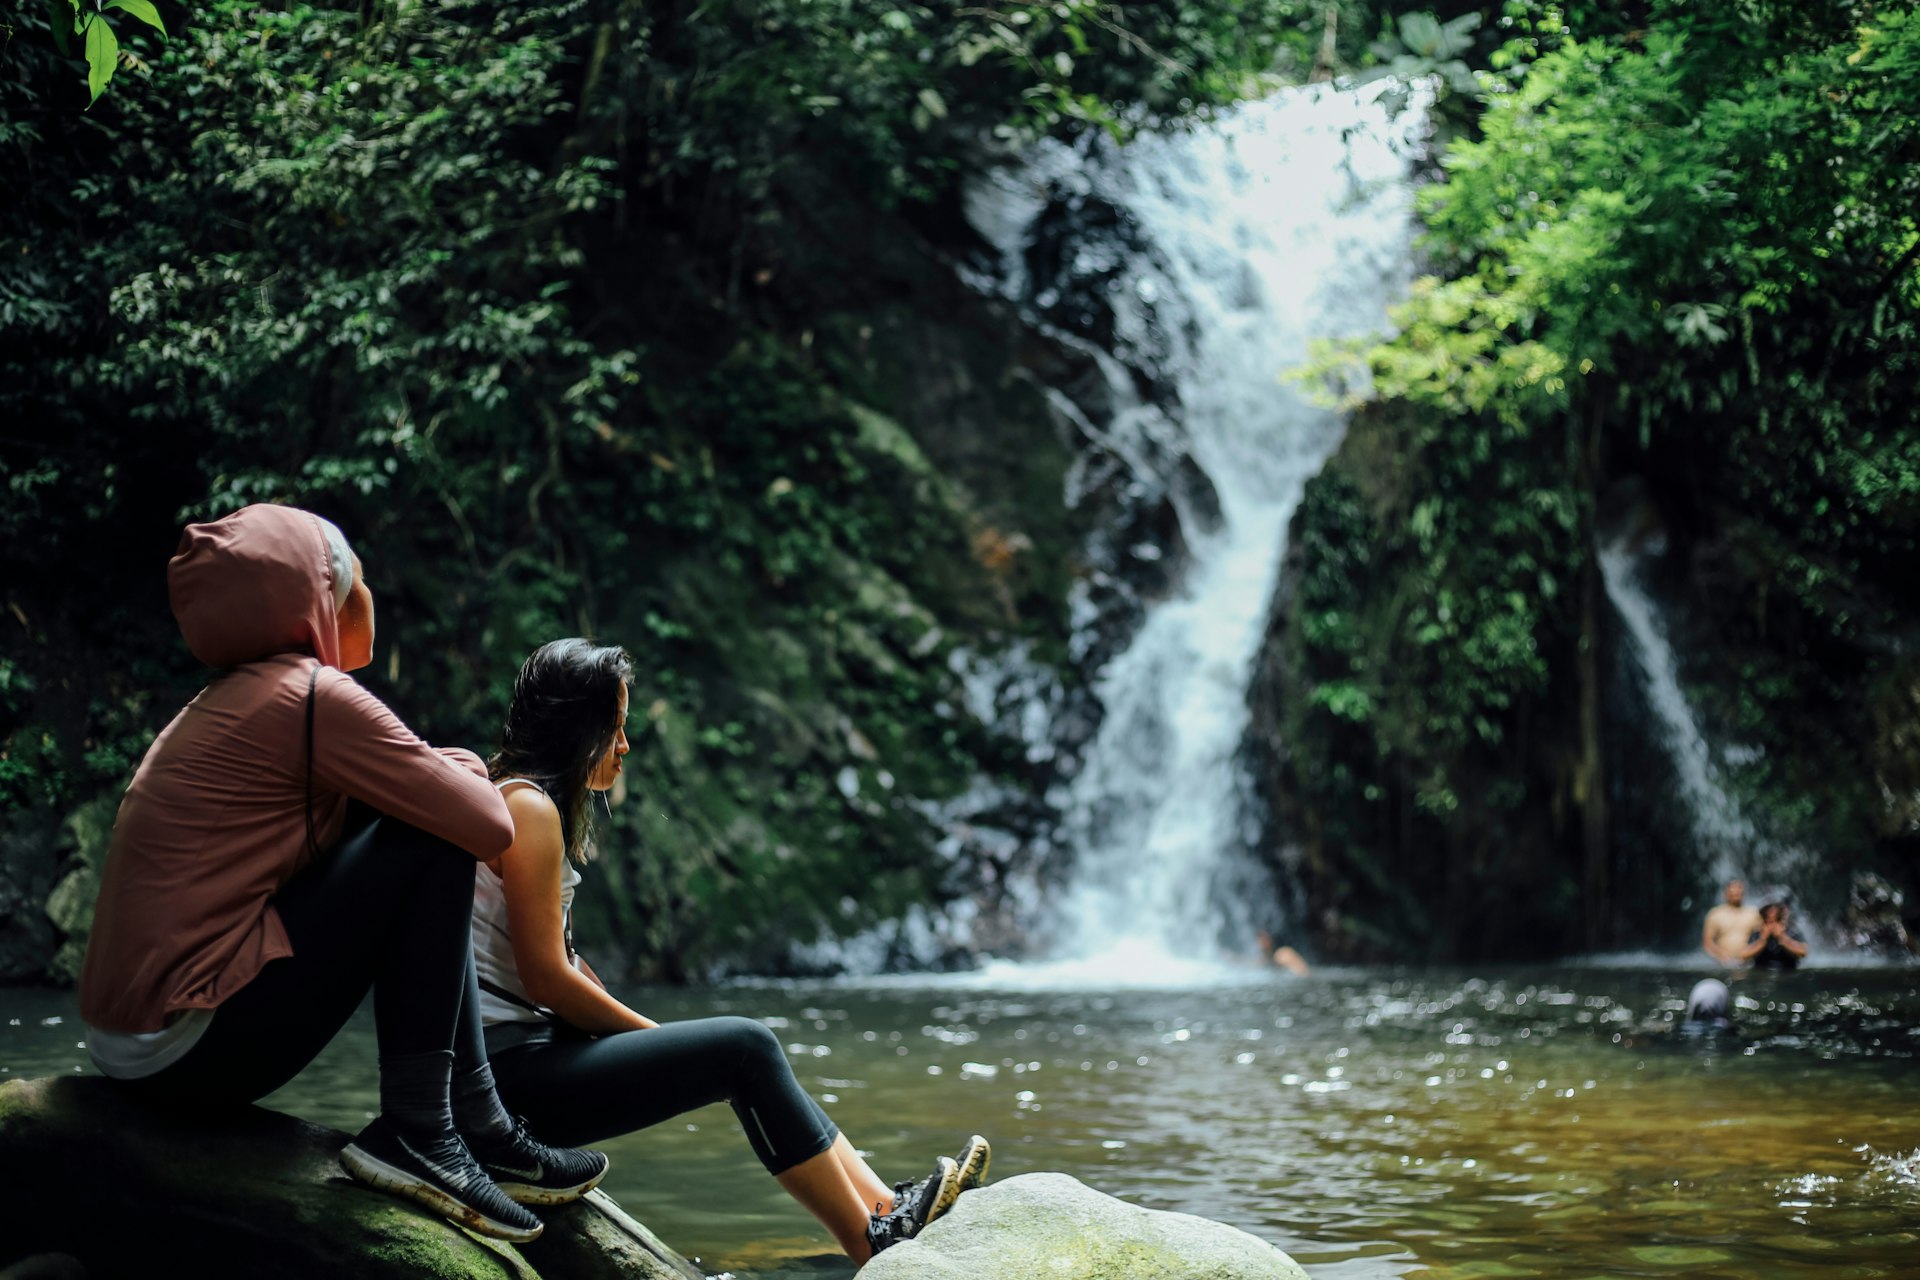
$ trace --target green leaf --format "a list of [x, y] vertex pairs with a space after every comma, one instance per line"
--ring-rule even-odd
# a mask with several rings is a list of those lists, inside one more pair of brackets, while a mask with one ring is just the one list
[[109, 9], [120, 9], [157, 30], [165, 37], [167, 33], [160, 15], [152, 0], [110, 0], [105, 7]]
[[1473, 42], [1472, 34], [1482, 23], [1482, 15], [1477, 12], [1469, 12], [1444, 24], [1434, 57], [1441, 59], [1459, 58], [1470, 50]]
[[1434, 58], [1441, 56], [1440, 50], [1446, 38], [1440, 21], [1430, 13], [1417, 12], [1401, 15], [1399, 22], [1401, 43], [1411, 52], [1425, 57]]
[[86, 27], [85, 50], [89, 70], [88, 79], [91, 94], [89, 106], [96, 101], [112, 77], [117, 63], [120, 42], [102, 14], [96, 14]]

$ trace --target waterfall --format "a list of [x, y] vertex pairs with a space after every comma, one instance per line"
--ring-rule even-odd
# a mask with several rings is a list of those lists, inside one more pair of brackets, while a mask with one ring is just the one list
[[[984, 183], [969, 199], [974, 224], [1002, 246], [1009, 292], [1018, 292], [1022, 247], [1044, 202], [1034, 192], [1067, 183], [1123, 212], [1129, 237], [1101, 242], [1092, 230], [1076, 250], [1115, 267], [1103, 300], [1112, 310], [1114, 342], [1100, 356], [1115, 406], [1102, 438], [1128, 457], [1184, 452], [1211, 483], [1218, 509], [1171, 485], [1191, 558], [1177, 592], [1149, 608], [1132, 640], [1096, 677], [1104, 718], [1064, 796], [1058, 841], [1072, 852], [1070, 883], [1049, 905], [1058, 958], [1113, 979], [1217, 963], [1221, 937], [1252, 938], [1253, 911], [1237, 921], [1218, 888], [1239, 874], [1245, 817], [1236, 756], [1248, 723], [1247, 692], [1293, 514], [1306, 484], [1342, 437], [1342, 419], [1282, 379], [1307, 357], [1309, 341], [1379, 332], [1412, 275], [1411, 171], [1425, 137], [1424, 95], [1384, 81], [1355, 89], [1313, 86], [1241, 106], [1205, 127], [1145, 135], [1122, 147], [1042, 147], [1024, 170]], [[1143, 403], [1126, 369], [1143, 369], [1170, 394], [1167, 405]]]
[[1596, 553], [1605, 589], [1628, 633], [1631, 651], [1643, 677], [1648, 701], [1657, 719], [1673, 766], [1675, 785], [1688, 816], [1692, 837], [1717, 885], [1737, 876], [1751, 878], [1784, 872], [1779, 851], [1757, 832], [1727, 788], [1697, 717], [1679, 682], [1677, 658], [1656, 604], [1645, 585], [1639, 562], [1623, 536], [1607, 540]]

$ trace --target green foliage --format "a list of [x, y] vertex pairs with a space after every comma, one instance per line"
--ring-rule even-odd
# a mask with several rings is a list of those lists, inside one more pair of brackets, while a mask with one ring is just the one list
[[0, 412], [0, 534], [15, 551], [0, 622], [18, 628], [0, 672], [0, 797], [60, 806], [119, 786], [151, 735], [200, 680], [167, 623], [163, 564], [181, 523], [257, 501], [299, 502], [335, 516], [362, 551], [379, 604], [379, 660], [364, 677], [430, 738], [488, 745], [523, 653], [555, 635], [595, 632], [633, 649], [646, 724], [583, 924], [656, 973], [691, 974], [726, 957], [773, 961], [786, 939], [861, 929], [944, 892], [923, 809], [1012, 753], [964, 715], [945, 658], [958, 638], [989, 645], [1023, 615], [972, 550], [976, 513], [879, 402], [840, 383], [869, 305], [847, 288], [878, 248], [937, 261], [895, 220], [878, 246], [846, 230], [947, 190], [966, 156], [1049, 129], [1128, 127], [1224, 98], [1303, 48], [1304, 2], [908, 6], [864, 0], [354, 4], [209, 1], [84, 115], [55, 39], [159, 18], [140, 0], [83, 12], [27, 13], [0, 55], [0, 165], [22, 180], [0, 223]]
[[[1756, 809], [1784, 833], [1853, 850], [1894, 829], [1869, 777], [1906, 767], [1887, 755], [1861, 771], [1857, 746], [1875, 734], [1861, 691], [1893, 680], [1901, 641], [1919, 609], [1910, 569], [1920, 528], [1920, 410], [1909, 391], [1920, 368], [1920, 130], [1910, 106], [1920, 86], [1920, 16], [1902, 6], [1662, 1], [1638, 15], [1510, 2], [1478, 136], [1452, 144], [1420, 202], [1433, 274], [1417, 282], [1388, 340], [1323, 347], [1311, 372], [1354, 405], [1380, 398], [1351, 463], [1370, 492], [1364, 542], [1390, 611], [1332, 583], [1294, 639], [1318, 712], [1341, 723], [1297, 726], [1356, 777], [1392, 764], [1414, 780], [1421, 811], [1444, 816], [1468, 787], [1539, 813], [1563, 805], [1551, 772], [1527, 787], [1522, 763], [1475, 754], [1515, 735], [1550, 736], [1571, 717], [1576, 653], [1603, 640], [1582, 617], [1577, 586], [1590, 569], [1595, 500], [1612, 477], [1638, 474], [1702, 567], [1688, 679], [1717, 729], [1764, 748], [1737, 773]], [[1307, 504], [1301, 536], [1350, 532], [1353, 503]], [[1463, 838], [1473, 825], [1464, 813], [1440, 826], [1446, 839]], [[1362, 802], [1328, 794], [1332, 813], [1364, 814]]]
[[62, 751], [54, 733], [44, 725], [29, 724], [15, 728], [0, 748], [0, 800], [8, 809], [23, 808], [39, 804], [58, 803], [69, 794], [69, 780]]
[[1400, 13], [1395, 33], [1373, 42], [1368, 48], [1379, 64], [1366, 75], [1367, 80], [1387, 76], [1409, 79], [1424, 76], [1438, 76], [1453, 92], [1473, 98], [1479, 95], [1479, 84], [1465, 57], [1474, 45], [1473, 33], [1481, 27], [1482, 15], [1475, 10], [1444, 22], [1429, 12]]
[[[118, 69], [124, 54], [114, 21], [132, 20], [156, 31], [164, 38], [167, 34], [165, 23], [151, 0], [46, 0], [51, 36], [62, 58], [68, 56], [77, 44], [84, 56], [90, 103], [98, 100]], [[119, 19], [109, 19], [110, 12], [122, 15]]]

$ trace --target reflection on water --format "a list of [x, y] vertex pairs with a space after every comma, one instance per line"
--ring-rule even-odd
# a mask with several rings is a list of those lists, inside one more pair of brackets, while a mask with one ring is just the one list
[[[1499, 1276], [1913, 1276], [1920, 1270], [1920, 975], [1911, 969], [1824, 970], [1735, 981], [1737, 1033], [1699, 1042], [1674, 1033], [1694, 972], [1580, 968], [1459, 972], [1330, 971], [1305, 980], [1261, 977], [1189, 991], [1004, 991], [962, 987], [789, 985], [634, 994], [637, 1007], [666, 1019], [736, 1012], [767, 1018], [787, 1044], [799, 1074], [886, 1178], [906, 1177], [977, 1128], [995, 1139], [995, 1177], [1051, 1168], [1134, 1202], [1224, 1219], [1286, 1247], [1319, 1280], [1398, 1276], [1438, 1280]], [[763, 1175], [724, 1107], [613, 1142], [609, 1191], [678, 1247], [739, 1275], [845, 1276], [827, 1237]], [[371, 1022], [361, 1020], [273, 1105], [345, 1130], [362, 1125], [374, 1103]], [[45, 993], [7, 992], [0, 1077], [71, 1071], [86, 1061], [68, 998]]]

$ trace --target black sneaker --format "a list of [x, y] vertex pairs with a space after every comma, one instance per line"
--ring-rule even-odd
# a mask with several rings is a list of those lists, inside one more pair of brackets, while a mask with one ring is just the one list
[[510, 1134], [491, 1140], [476, 1138], [467, 1140], [470, 1150], [485, 1172], [506, 1195], [521, 1205], [551, 1205], [567, 1203], [584, 1196], [600, 1182], [609, 1169], [609, 1158], [600, 1152], [549, 1146], [532, 1136], [523, 1120], [515, 1116]]
[[503, 1193], [481, 1168], [460, 1138], [451, 1131], [429, 1138], [403, 1134], [381, 1116], [364, 1128], [340, 1154], [340, 1162], [351, 1175], [373, 1186], [411, 1199], [477, 1233], [517, 1243], [532, 1241], [543, 1232], [542, 1222]]
[[991, 1158], [991, 1148], [986, 1138], [977, 1134], [971, 1137], [955, 1159], [959, 1169], [959, 1190], [963, 1191], [977, 1188], [986, 1182]]
[[894, 1207], [889, 1211], [872, 1213], [867, 1231], [867, 1240], [871, 1250], [875, 1254], [894, 1244], [914, 1237], [928, 1224], [944, 1214], [956, 1200], [960, 1192], [960, 1169], [952, 1157], [938, 1156], [935, 1172], [918, 1183], [904, 1182], [896, 1184]]

